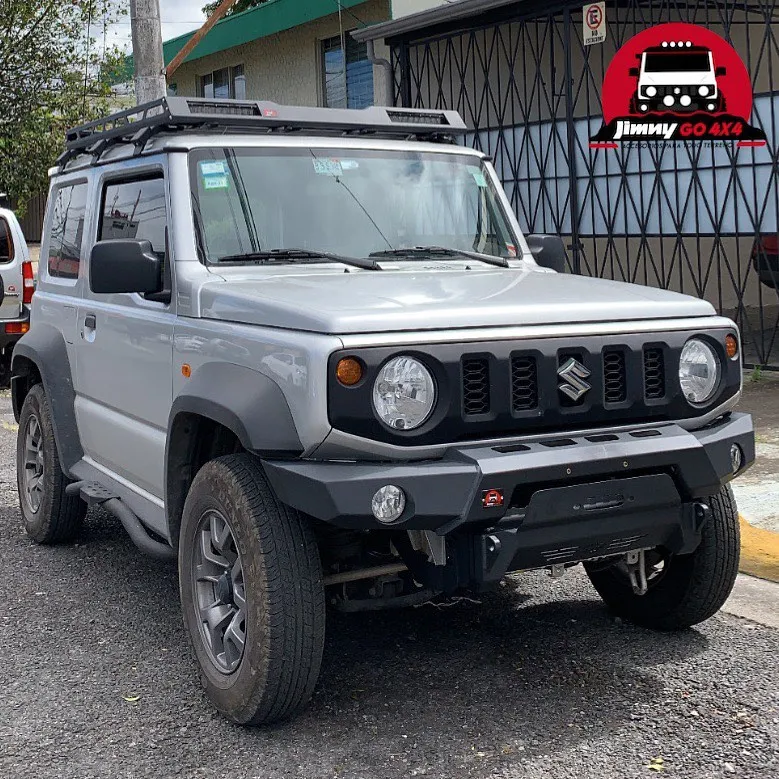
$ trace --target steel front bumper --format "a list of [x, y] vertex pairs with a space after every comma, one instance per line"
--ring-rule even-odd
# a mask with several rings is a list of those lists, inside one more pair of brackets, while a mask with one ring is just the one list
[[[380, 487], [391, 484], [401, 487], [407, 495], [407, 509], [396, 526], [411, 529], [429, 529], [444, 534], [466, 523], [494, 525], [520, 514], [541, 491], [649, 475], [667, 475], [682, 503], [707, 498], [733, 477], [730, 448], [736, 442], [743, 452], [742, 470], [754, 461], [754, 433], [750, 415], [733, 413], [704, 429], [690, 432], [674, 424], [584, 435], [550, 436], [505, 446], [452, 448], [442, 460], [399, 463], [322, 462], [318, 461], [264, 461], [267, 476], [281, 501], [309, 515], [341, 527], [363, 529], [385, 528], [371, 513], [371, 498]], [[503, 498], [502, 505], [484, 506], [484, 493], [495, 489]], [[630, 510], [629, 505], [601, 507], [607, 514]]]

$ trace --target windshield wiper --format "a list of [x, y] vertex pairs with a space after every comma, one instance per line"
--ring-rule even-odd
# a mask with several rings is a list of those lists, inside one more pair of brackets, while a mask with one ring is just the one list
[[276, 262], [288, 263], [322, 260], [328, 260], [368, 270], [382, 270], [381, 266], [374, 260], [363, 258], [345, 256], [324, 251], [292, 248], [288, 249], [274, 249], [263, 251], [253, 251], [240, 254], [230, 255], [219, 259], [216, 264], [260, 264]]
[[437, 246], [419, 246], [379, 251], [371, 253], [369, 257], [417, 257], [435, 259], [441, 257], [464, 257], [476, 260], [499, 267], [505, 268], [510, 267], [506, 258], [462, 250], [458, 250]]

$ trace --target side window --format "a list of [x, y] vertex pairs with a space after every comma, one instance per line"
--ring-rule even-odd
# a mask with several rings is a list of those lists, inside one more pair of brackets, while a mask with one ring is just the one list
[[99, 240], [134, 239], [150, 241], [153, 250], [161, 259], [165, 260], [167, 215], [164, 179], [160, 176], [151, 178], [126, 182], [109, 183], [105, 186], [99, 236]]
[[4, 263], [9, 262], [14, 259], [14, 245], [10, 227], [7, 221], [4, 217], [0, 217], [0, 263]]
[[50, 226], [48, 264], [48, 273], [51, 277], [73, 279], [78, 278], [87, 201], [87, 183], [62, 187], [54, 197]]

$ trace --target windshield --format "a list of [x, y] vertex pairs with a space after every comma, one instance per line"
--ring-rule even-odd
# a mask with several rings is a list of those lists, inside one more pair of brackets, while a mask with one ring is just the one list
[[648, 53], [645, 55], [644, 70], [648, 72], [705, 72], [711, 70], [708, 52], [669, 52]]
[[516, 256], [516, 240], [500, 202], [480, 160], [472, 156], [449, 153], [334, 149], [196, 149], [190, 156], [192, 198], [202, 257], [209, 262], [262, 252], [290, 249], [326, 252], [365, 259], [375, 253], [424, 246], [432, 246], [505, 257]]

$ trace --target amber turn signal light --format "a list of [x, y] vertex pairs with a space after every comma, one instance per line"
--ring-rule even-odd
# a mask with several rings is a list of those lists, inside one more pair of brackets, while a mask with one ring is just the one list
[[336, 377], [340, 383], [346, 386], [354, 386], [362, 379], [363, 373], [363, 369], [361, 363], [353, 357], [348, 357], [340, 360], [337, 365], [336, 370]]
[[739, 350], [737, 338], [733, 334], [728, 334], [725, 339], [726, 351], [728, 358], [733, 359], [738, 355], [738, 350]]

